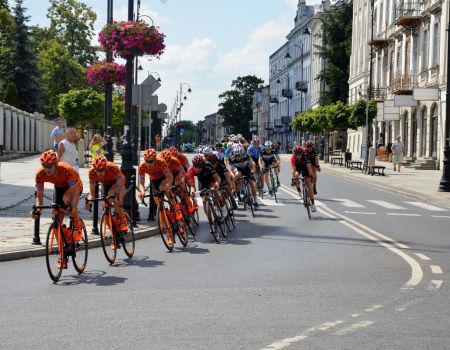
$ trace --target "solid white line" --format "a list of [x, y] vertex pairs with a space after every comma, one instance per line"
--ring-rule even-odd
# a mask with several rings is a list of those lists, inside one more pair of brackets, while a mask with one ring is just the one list
[[378, 205], [388, 209], [405, 210], [407, 209], [405, 208], [395, 204], [384, 201], [376, 200], [367, 200], [367, 201]]
[[425, 255], [421, 253], [415, 253], [415, 255], [419, 257], [421, 260], [426, 261], [430, 261], [431, 259]]
[[263, 199], [259, 198], [258, 200], [264, 205], [269, 206], [285, 206], [285, 204], [278, 202], [278, 203], [273, 199]]
[[338, 335], [344, 335], [358, 331], [371, 325], [375, 323], [371, 321], [362, 321], [357, 323], [356, 323], [347, 328], [340, 330], [333, 334]]
[[404, 216], [415, 217], [419, 217], [423, 215], [418, 214], [401, 213], [386, 213], [387, 215], [392, 216]]
[[440, 266], [436, 265], [430, 265], [430, 267], [432, 271], [433, 274], [442, 274], [443, 272]]
[[345, 211], [345, 213], [350, 214], [354, 214], [369, 215], [376, 215], [376, 213], [374, 212], [361, 212], [349, 211]]
[[450, 219], [450, 216], [444, 216], [436, 215], [432, 215], [433, 218], [443, 218]]
[[426, 203], [420, 202], [405, 202], [405, 203], [418, 207], [432, 211], [439, 211], [443, 212], [444, 211], [448, 211], [446, 210]]
[[427, 288], [427, 290], [437, 291], [441, 286], [443, 282], [442, 280], [431, 280]]
[[330, 199], [333, 201], [339, 202], [344, 206], [350, 208], [364, 208], [366, 207], [353, 201], [348, 199]]

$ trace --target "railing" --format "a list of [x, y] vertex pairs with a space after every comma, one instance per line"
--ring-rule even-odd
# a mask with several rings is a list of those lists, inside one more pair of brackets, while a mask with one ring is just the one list
[[374, 100], [385, 100], [386, 96], [386, 88], [374, 87], [372, 89], [372, 95]]
[[278, 104], [278, 98], [276, 97], [270, 97], [270, 103]]
[[265, 122], [264, 125], [264, 129], [267, 130], [273, 130], [274, 128], [274, 126], [272, 122]]
[[418, 1], [406, 1], [400, 0], [396, 2], [395, 13], [395, 24], [401, 26], [407, 27], [411, 27], [415, 25], [420, 22], [421, 18], [421, 13], [420, 6]]
[[296, 90], [300, 91], [304, 93], [306, 93], [308, 90], [307, 82], [305, 81], [297, 81], [295, 84], [295, 86]]
[[281, 117], [281, 123], [284, 124], [289, 124], [291, 121], [291, 117], [289, 116], [285, 116]]
[[282, 89], [282, 96], [288, 98], [292, 98], [292, 91], [289, 89]]
[[394, 76], [394, 78], [393, 83], [391, 87], [392, 89], [392, 93], [395, 94], [407, 94], [410, 92], [412, 93], [413, 88], [418, 85], [417, 84], [417, 75], [399, 73]]
[[281, 119], [275, 119], [274, 123], [275, 127], [275, 128], [279, 128], [283, 126], [283, 122], [282, 124]]

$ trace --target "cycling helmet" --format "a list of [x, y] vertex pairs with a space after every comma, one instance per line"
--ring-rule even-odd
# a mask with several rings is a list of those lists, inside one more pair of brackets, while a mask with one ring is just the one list
[[242, 155], [243, 151], [241, 147], [239, 146], [235, 146], [237, 147], [233, 147], [232, 151], [232, 155], [234, 156], [238, 155]]
[[168, 161], [169, 161], [172, 156], [171, 152], [169, 151], [171, 150], [166, 149], [162, 151], [159, 156], [167, 162]]
[[147, 149], [144, 153], [144, 159], [148, 160], [146, 159], [152, 160], [156, 159], [157, 155], [156, 151], [154, 150], [156, 149]]
[[312, 140], [308, 140], [305, 145], [306, 145], [307, 148], [311, 148], [315, 146], [314, 142]]
[[212, 150], [210, 147], [204, 147], [206, 148], [202, 148], [204, 149], [202, 150], [205, 157], [206, 157], [214, 152]]
[[272, 148], [272, 144], [273, 145], [271, 141], [266, 141], [264, 144], [265, 148]]
[[228, 152], [232, 152], [233, 148], [234, 148], [234, 144], [233, 143], [229, 143], [228, 142], [227, 147]]
[[300, 145], [296, 145], [293, 150], [293, 153], [296, 155], [300, 155], [302, 154], [304, 150], [303, 149]]
[[107, 160], [105, 156], [103, 155], [99, 155], [99, 156], [95, 158], [92, 162], [92, 165], [94, 169], [101, 169], [105, 168], [107, 164]]
[[53, 150], [50, 150], [43, 152], [40, 157], [40, 162], [43, 164], [57, 164], [58, 160], [58, 158], [57, 153]]
[[239, 141], [237, 136], [233, 136], [231, 139], [232, 143], [233, 141], [234, 143]]
[[171, 151], [172, 156], [175, 156], [175, 158], [178, 154], [178, 150], [175, 146], [171, 146], [169, 149], [170, 153]]
[[205, 161], [204, 157], [200, 154], [196, 154], [192, 160], [192, 163], [194, 167], [202, 167], [204, 165]]
[[218, 158], [216, 154], [215, 153], [211, 153], [211, 154], [206, 155], [206, 159], [210, 162], [212, 163], [216, 163], [218, 160]]

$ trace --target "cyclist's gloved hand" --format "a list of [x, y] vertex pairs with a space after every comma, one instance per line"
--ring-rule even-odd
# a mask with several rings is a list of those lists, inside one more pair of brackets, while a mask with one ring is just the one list
[[31, 215], [33, 219], [35, 219], [41, 215], [41, 209], [32, 209], [30, 213], [30, 215]]
[[138, 194], [139, 197], [142, 201], [144, 199], [145, 193], [146, 192], [140, 191]]
[[91, 211], [92, 207], [92, 202], [90, 202], [86, 199], [84, 207], [85, 210]]

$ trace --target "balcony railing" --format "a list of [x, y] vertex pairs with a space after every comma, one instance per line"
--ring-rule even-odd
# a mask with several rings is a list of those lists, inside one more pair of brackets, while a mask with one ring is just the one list
[[278, 104], [278, 98], [276, 97], [272, 97], [271, 95], [270, 99], [270, 103]]
[[394, 24], [400, 26], [407, 28], [413, 28], [419, 24], [421, 20], [421, 12], [419, 3], [415, 1], [410, 1], [396, 0], [395, 16], [395, 20]]
[[264, 125], [264, 129], [267, 130], [273, 130], [274, 128], [274, 126], [272, 122], [265, 122]]
[[295, 86], [296, 90], [300, 91], [304, 93], [307, 93], [308, 89], [308, 86], [306, 81], [297, 81], [295, 84]]
[[281, 119], [275, 119], [274, 124], [275, 128], [279, 128], [283, 126], [283, 122], [282, 124]]
[[285, 116], [281, 117], [281, 123], [283, 124], [287, 124], [291, 123], [291, 117], [289, 116]]
[[372, 91], [373, 99], [377, 101], [384, 101], [386, 98], [386, 88], [374, 87], [373, 87]]
[[391, 87], [391, 91], [393, 94], [400, 95], [412, 95], [414, 87], [417, 86], [417, 77], [416, 75], [408, 74], [403, 74], [399, 73], [401, 74], [396, 74], [394, 77], [393, 83]]
[[383, 28], [382, 30], [375, 30], [374, 33], [374, 38], [367, 43], [373, 47], [380, 48], [388, 45], [390, 41], [389, 37], [387, 33], [387, 29]]

